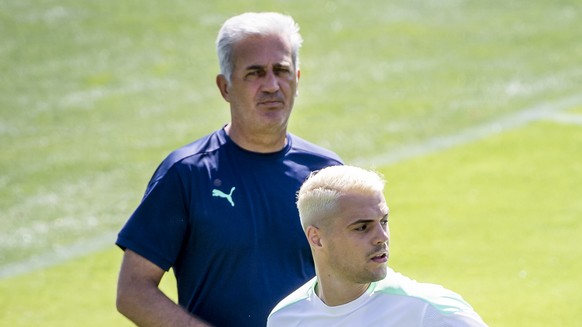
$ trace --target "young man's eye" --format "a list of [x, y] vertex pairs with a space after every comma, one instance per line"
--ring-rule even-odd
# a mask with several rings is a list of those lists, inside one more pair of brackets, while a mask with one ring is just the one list
[[356, 231], [365, 231], [367, 229], [367, 225], [362, 225], [360, 226], [355, 228]]

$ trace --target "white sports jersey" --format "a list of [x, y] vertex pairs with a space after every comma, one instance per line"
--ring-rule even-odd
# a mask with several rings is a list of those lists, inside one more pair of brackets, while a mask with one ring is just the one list
[[314, 278], [285, 298], [275, 307], [269, 316], [267, 327], [289, 327], [296, 326], [311, 327], [323, 327], [386, 326], [425, 327], [432, 326], [436, 327], [479, 326], [487, 326], [469, 304], [459, 295], [438, 285], [416, 282], [388, 268], [388, 274], [382, 281], [372, 283], [366, 292], [358, 298], [347, 304], [336, 306], [328, 306], [317, 297], [314, 290], [317, 280]]

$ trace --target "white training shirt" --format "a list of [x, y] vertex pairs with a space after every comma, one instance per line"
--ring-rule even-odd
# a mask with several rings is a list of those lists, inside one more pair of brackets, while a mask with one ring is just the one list
[[487, 326], [469, 304], [459, 295], [438, 285], [417, 282], [400, 274], [388, 268], [388, 274], [383, 280], [372, 283], [366, 292], [358, 298], [347, 304], [336, 306], [328, 306], [319, 299], [314, 290], [318, 279], [314, 278], [285, 298], [275, 307], [269, 316], [267, 327], [291, 327], [295, 326], [310, 327], [353, 327], [362, 326], [371, 327], [375, 326], [438, 327], [478, 327]]

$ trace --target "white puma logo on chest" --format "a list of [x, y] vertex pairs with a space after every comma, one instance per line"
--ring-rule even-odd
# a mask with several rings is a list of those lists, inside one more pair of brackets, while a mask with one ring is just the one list
[[212, 196], [217, 197], [221, 197], [227, 199], [233, 208], [235, 206], [234, 202], [232, 198], [232, 195], [235, 189], [235, 187], [232, 187], [229, 194], [225, 194], [225, 193], [217, 189], [213, 189], [212, 192]]

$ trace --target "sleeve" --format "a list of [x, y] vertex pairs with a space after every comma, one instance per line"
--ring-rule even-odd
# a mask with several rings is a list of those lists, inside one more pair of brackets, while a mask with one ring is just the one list
[[425, 312], [422, 326], [427, 327], [487, 327], [479, 315], [473, 310], [469, 308], [466, 308], [462, 310], [451, 313], [445, 313], [438, 310], [431, 305], [428, 305]]
[[182, 181], [176, 169], [172, 168], [147, 192], [144, 198], [118, 235], [116, 243], [123, 250], [130, 249], [142, 256], [166, 271], [173, 266], [180, 251], [188, 226], [188, 198]]

